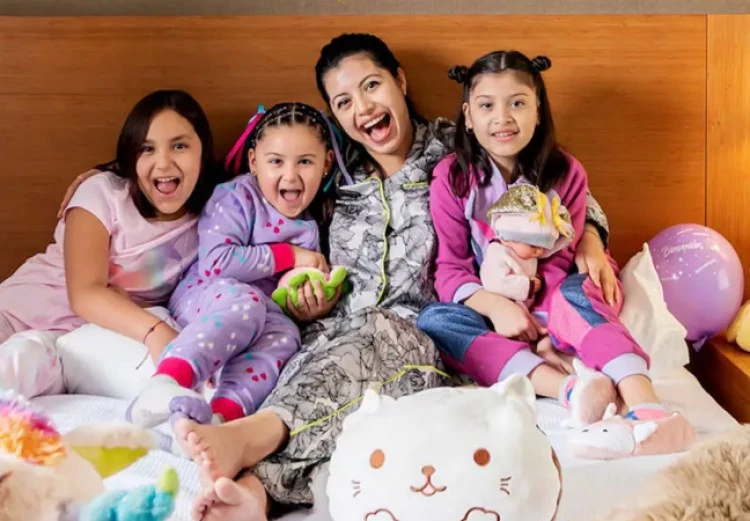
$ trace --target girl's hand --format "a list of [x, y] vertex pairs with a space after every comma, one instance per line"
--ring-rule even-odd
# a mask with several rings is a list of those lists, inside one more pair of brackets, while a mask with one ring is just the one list
[[325, 273], [329, 273], [329, 268], [325, 256], [320, 253], [302, 248], [295, 245], [291, 245], [294, 255], [294, 267], [297, 268], [303, 267], [316, 268]]
[[101, 173], [99, 170], [93, 169], [88, 170], [88, 171], [77, 176], [69, 187], [64, 195], [62, 202], [58, 211], [57, 218], [62, 219], [64, 212], [71, 200], [78, 187], [87, 179], [97, 174]]
[[546, 330], [542, 327], [538, 321], [525, 307], [502, 297], [494, 306], [488, 317], [492, 323], [496, 332], [500, 335], [509, 338], [514, 338], [527, 343], [533, 343], [542, 335], [546, 334]]
[[615, 306], [621, 302], [622, 297], [617, 278], [604, 250], [603, 244], [596, 228], [587, 223], [583, 236], [577, 248], [575, 260], [579, 273], [588, 274], [595, 286], [601, 289], [607, 303], [611, 306]]
[[536, 354], [546, 361], [546, 363], [564, 374], [568, 375], [575, 374], [575, 370], [569, 360], [561, 353], [555, 349], [549, 336], [546, 336], [540, 340], [536, 347]]
[[465, 305], [491, 321], [494, 329], [498, 334], [507, 338], [515, 338], [524, 342], [532, 343], [541, 335], [546, 335], [546, 331], [525, 307], [498, 294], [482, 288], [464, 301]]
[[536, 295], [537, 294], [541, 291], [542, 287], [542, 283], [541, 279], [537, 276], [533, 276], [530, 278], [532, 290], [532, 295]]
[[287, 308], [292, 316], [300, 323], [305, 323], [320, 319], [328, 316], [335, 305], [341, 297], [341, 287], [338, 287], [336, 292], [331, 300], [327, 300], [324, 293], [321, 282], [316, 280], [306, 282], [298, 291], [298, 307], [296, 308], [289, 297], [287, 301]]

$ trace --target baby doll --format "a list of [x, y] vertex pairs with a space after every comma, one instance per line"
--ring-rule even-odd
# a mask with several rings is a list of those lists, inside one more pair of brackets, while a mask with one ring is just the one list
[[509, 188], [489, 210], [488, 215], [495, 237], [489, 245], [480, 269], [480, 278], [483, 286], [486, 290], [497, 293], [515, 301], [527, 303], [544, 288], [544, 281], [537, 276], [538, 259], [548, 257], [568, 245], [573, 239], [575, 233], [571, 223], [570, 213], [562, 206], [557, 195], [553, 196], [551, 200], [535, 186], [527, 184], [521, 184]]

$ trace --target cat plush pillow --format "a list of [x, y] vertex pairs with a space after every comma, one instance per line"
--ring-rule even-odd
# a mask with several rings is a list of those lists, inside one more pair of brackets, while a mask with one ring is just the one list
[[549, 441], [536, 426], [535, 397], [532, 386], [526, 377], [514, 376], [490, 388], [441, 388], [429, 390], [395, 400], [368, 390], [360, 408], [346, 419], [330, 463], [330, 475], [327, 485], [331, 517], [338, 521], [552, 521], [556, 514], [561, 492], [561, 476], [557, 460]]

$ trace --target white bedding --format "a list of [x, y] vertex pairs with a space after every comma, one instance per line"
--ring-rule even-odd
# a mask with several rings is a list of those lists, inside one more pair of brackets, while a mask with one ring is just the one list
[[[599, 521], [611, 508], [636, 496], [658, 470], [675, 460], [678, 456], [641, 457], [608, 462], [586, 461], [573, 458], [565, 448], [565, 411], [553, 401], [541, 399], [538, 403], [539, 426], [547, 433], [557, 452], [563, 469], [563, 495], [558, 521]], [[700, 386], [693, 376], [682, 368], [670, 378], [656, 382], [657, 393], [670, 409], [682, 412], [697, 429], [700, 437], [733, 428], [738, 424]], [[181, 486], [174, 520], [188, 520], [191, 500], [199, 489], [196, 467], [192, 463], [162, 451], [153, 451], [150, 455], [129, 469], [108, 479], [107, 488], [127, 488], [153, 482], [165, 466], [170, 465], [180, 474]], [[125, 402], [117, 399], [76, 395], [40, 397], [34, 400], [35, 404], [48, 412], [63, 432], [81, 424], [122, 418]], [[316, 507], [310, 511], [299, 511], [285, 516], [283, 521], [329, 521], [324, 491], [325, 471], [315, 479]]]

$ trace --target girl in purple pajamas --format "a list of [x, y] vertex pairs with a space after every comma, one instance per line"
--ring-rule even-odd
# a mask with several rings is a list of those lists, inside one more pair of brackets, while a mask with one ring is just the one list
[[[478, 59], [471, 68], [455, 67], [450, 76], [463, 85], [463, 107], [456, 125], [456, 152], [436, 165], [430, 189], [430, 208], [438, 239], [436, 290], [442, 303], [426, 307], [419, 316], [417, 326], [431, 336], [446, 362], [482, 385], [491, 385], [513, 374], [528, 375], [538, 395], [557, 398], [568, 408], [579, 425], [590, 425], [602, 420], [607, 406], [621, 397], [628, 409], [627, 420], [635, 424], [647, 422], [666, 441], [658, 449], [663, 452], [683, 451], [694, 430], [683, 417], [669, 415], [658, 400], [648, 375], [649, 358], [618, 319], [620, 305], [608, 305], [601, 290], [584, 274], [575, 274], [575, 249], [584, 232], [587, 196], [587, 175], [582, 165], [556, 145], [552, 116], [541, 72], [551, 65], [546, 56], [531, 60], [516, 51], [497, 51]], [[534, 184], [552, 200], [556, 195], [570, 212], [575, 237], [572, 244], [539, 263], [539, 275], [546, 283], [530, 310], [546, 327], [531, 318], [525, 308], [483, 288], [477, 272], [494, 234], [488, 222], [488, 210], [509, 187], [523, 183]], [[577, 375], [568, 374], [550, 343], [560, 351], [577, 356], [589, 370]], [[494, 331], [515, 329], [514, 324], [533, 324], [510, 339]]]
[[[157, 366], [156, 373], [128, 407], [127, 420], [151, 427], [173, 417], [187, 417], [202, 423], [233, 420], [255, 412], [275, 385], [282, 367], [301, 345], [298, 326], [270, 299], [281, 273], [294, 267], [312, 267], [328, 271], [321, 251], [317, 222], [309, 211], [319, 210], [324, 201], [324, 191], [319, 189], [333, 162], [329, 127], [320, 111], [301, 103], [283, 103], [252, 119], [236, 147], [242, 163], [246, 161], [250, 173], [218, 186], [199, 219], [199, 257], [175, 291], [170, 301], [170, 311], [183, 329], [177, 338], [167, 346]], [[217, 390], [210, 405], [194, 390], [218, 371]]]

